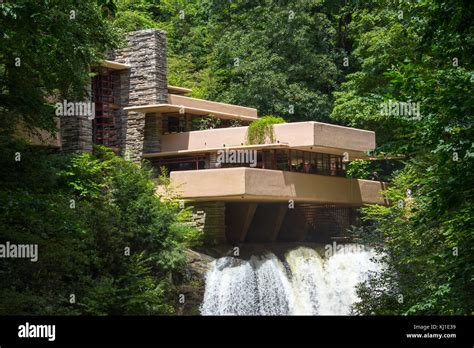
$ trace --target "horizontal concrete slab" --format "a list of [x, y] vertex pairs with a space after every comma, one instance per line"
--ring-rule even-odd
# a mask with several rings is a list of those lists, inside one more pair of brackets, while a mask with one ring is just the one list
[[190, 93], [192, 92], [192, 90], [187, 88], [175, 86], [168, 85], [167, 87], [168, 89], [168, 93], [172, 94], [176, 94], [180, 95]]
[[155, 113], [159, 114], [166, 113], [186, 113], [201, 116], [205, 116], [212, 115], [218, 118], [239, 120], [247, 122], [250, 122], [258, 119], [257, 110], [253, 108], [249, 108], [235, 105], [216, 102], [193, 98], [175, 94], [168, 94], [168, 103], [133, 106], [125, 107], [124, 110], [146, 113]]
[[[375, 132], [317, 122], [297, 122], [274, 125], [275, 143], [302, 150], [342, 155], [346, 152], [349, 154], [349, 159], [366, 158], [365, 152], [375, 148]], [[187, 150], [203, 150], [216, 148], [241, 146], [246, 144], [247, 127], [233, 127], [229, 128], [167, 134], [162, 136], [162, 152], [169, 152]]]
[[100, 66], [110, 69], [115, 70], [125, 70], [130, 69], [130, 65], [125, 64], [114, 61], [109, 60], [105, 60], [100, 63]]
[[182, 95], [168, 94], [168, 104], [170, 104], [187, 108], [192, 108], [208, 110], [218, 113], [229, 114], [239, 116], [243, 116], [255, 119], [257, 119], [257, 109], [241, 106], [230, 104], [211, 101], [183, 96]]
[[291, 200], [298, 202], [312, 202], [326, 204], [337, 204], [349, 206], [360, 206], [366, 204], [389, 204], [382, 195], [381, 190], [386, 189], [387, 184], [382, 182], [330, 176], [319, 175], [240, 167], [242, 168], [230, 168], [189, 171], [179, 171], [171, 172], [171, 183], [183, 199], [191, 200], [235, 201], [285, 202]]

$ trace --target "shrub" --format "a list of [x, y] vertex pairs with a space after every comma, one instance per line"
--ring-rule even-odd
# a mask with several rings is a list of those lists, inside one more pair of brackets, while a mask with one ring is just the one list
[[249, 125], [247, 132], [247, 143], [250, 145], [263, 144], [267, 142], [267, 141], [271, 143], [275, 142], [274, 132], [273, 125], [276, 124], [285, 123], [284, 118], [268, 115], [270, 116], [264, 116], [253, 122]]
[[[173, 313], [174, 286], [171, 280], [174, 273], [180, 271], [185, 261], [183, 250], [189, 242], [197, 239], [198, 232], [185, 223], [185, 216], [176, 203], [162, 201], [156, 194], [150, 168], [138, 166], [121, 158], [104, 148], [95, 148], [93, 153], [84, 153], [67, 156], [29, 148], [21, 148], [21, 162], [12, 160], [19, 144], [10, 144], [9, 148], [2, 146], [0, 181], [2, 185], [0, 192], [0, 243], [38, 244], [38, 262], [21, 259], [4, 259], [1, 264], [0, 315], [13, 315], [90, 314], [94, 315], [163, 314]], [[71, 293], [76, 298], [71, 304]]]

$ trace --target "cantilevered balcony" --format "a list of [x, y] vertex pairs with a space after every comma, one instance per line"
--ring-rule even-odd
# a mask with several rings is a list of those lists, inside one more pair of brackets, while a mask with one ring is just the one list
[[[367, 158], [366, 152], [375, 149], [375, 132], [317, 122], [298, 122], [274, 125], [275, 144], [266, 144], [266, 147], [287, 148], [338, 155], [348, 154], [347, 160]], [[166, 134], [162, 136], [161, 152], [144, 154], [149, 158], [182, 155], [214, 151], [222, 149], [229, 149], [246, 148], [246, 139], [247, 127], [233, 127], [208, 130]]]
[[381, 190], [386, 189], [386, 183], [375, 181], [291, 172], [240, 167], [240, 168], [213, 169], [193, 171], [176, 171], [170, 173], [171, 183], [177, 190], [183, 199], [194, 201], [265, 202], [287, 202], [291, 200], [299, 202], [342, 205], [355, 207], [367, 204], [389, 204], [382, 195]]

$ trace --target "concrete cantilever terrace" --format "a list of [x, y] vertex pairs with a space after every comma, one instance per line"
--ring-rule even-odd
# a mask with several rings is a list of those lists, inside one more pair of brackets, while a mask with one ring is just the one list
[[[375, 147], [375, 132], [311, 121], [305, 122], [287, 123], [274, 125], [275, 143], [261, 145], [279, 147], [287, 147], [292, 149], [340, 155], [346, 154], [346, 160], [367, 158], [366, 152]], [[233, 148], [246, 148], [246, 139], [247, 127], [225, 128], [167, 134], [162, 136], [162, 142], [161, 151], [155, 153], [148, 151], [143, 156], [148, 158], [179, 154], [179, 153], [208, 151], [212, 149]]]
[[[236, 119], [244, 121], [253, 121], [257, 119], [257, 109], [244, 107], [228, 104], [193, 98], [180, 95], [170, 94], [168, 96], [168, 103], [162, 104], [154, 104], [126, 107], [124, 110], [147, 113], [156, 113], [160, 114], [169, 113], [178, 113], [183, 115], [187, 113], [195, 115], [204, 116], [212, 115], [218, 118], [227, 119]], [[178, 87], [172, 87], [168, 86], [168, 90], [176, 91]]]
[[348, 206], [361, 206], [365, 204], [379, 204], [384, 205], [388, 203], [379, 192], [387, 188], [384, 182], [320, 175], [311, 175], [300, 173], [242, 167], [236, 168], [209, 169], [194, 171], [175, 171], [171, 173], [171, 181], [177, 188], [183, 198], [196, 201], [216, 200], [221, 201], [287, 202], [291, 200], [300, 202], [326, 204], [340, 204]]
[[[346, 229], [357, 223], [357, 208], [369, 204], [389, 205], [381, 192], [388, 187], [384, 182], [346, 178], [343, 157], [349, 160], [368, 158], [366, 152], [375, 148], [375, 132], [309, 121], [274, 125], [275, 142], [271, 144], [246, 145], [247, 127], [238, 127], [166, 134], [162, 136], [161, 152], [144, 152], [143, 157], [152, 160], [158, 168], [161, 164], [181, 163], [176, 167], [171, 166], [170, 174], [171, 182], [181, 197], [195, 207], [195, 213], [207, 235], [219, 243], [230, 242], [236, 244], [245, 242], [316, 241], [331, 238], [343, 238]], [[256, 169], [244, 164], [228, 167], [216, 163], [216, 152], [229, 150], [242, 151], [256, 151], [260, 157]], [[185, 161], [196, 157], [196, 166], [190, 170], [182, 166]], [[300, 166], [303, 162], [308, 165], [306, 171]]]

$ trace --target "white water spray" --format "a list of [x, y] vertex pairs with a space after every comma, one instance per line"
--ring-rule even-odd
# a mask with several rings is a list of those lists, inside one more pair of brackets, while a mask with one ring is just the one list
[[201, 309], [202, 315], [347, 315], [351, 313], [352, 305], [357, 301], [356, 286], [359, 282], [366, 280], [371, 272], [380, 272], [381, 266], [373, 260], [378, 256], [371, 250], [343, 249], [325, 259], [315, 250], [305, 247], [301, 247], [286, 253], [285, 260], [287, 267], [271, 252], [263, 256], [253, 256], [247, 261], [225, 256], [215, 261], [207, 275], [204, 299]]

